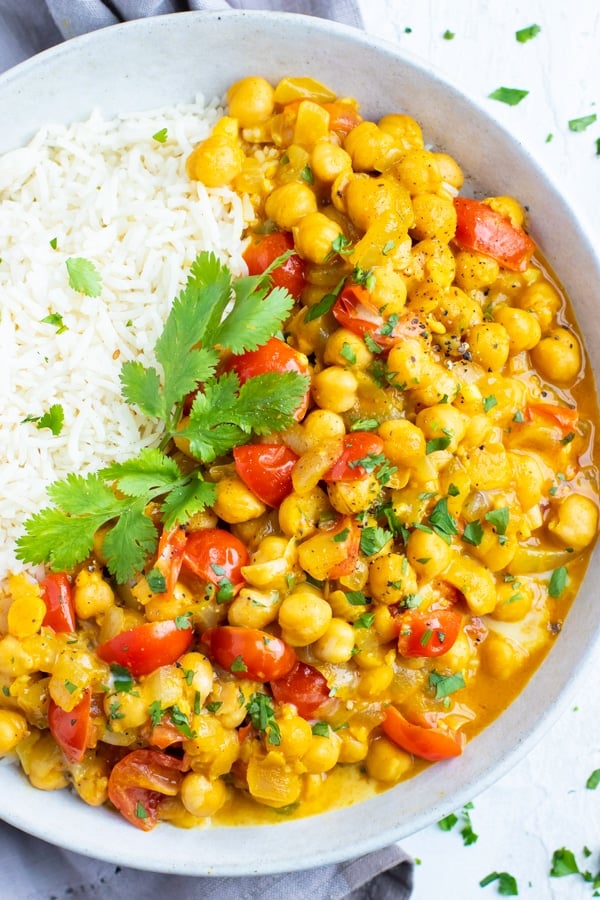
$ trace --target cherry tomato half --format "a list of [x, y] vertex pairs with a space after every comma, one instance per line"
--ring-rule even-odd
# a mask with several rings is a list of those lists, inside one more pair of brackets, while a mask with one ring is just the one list
[[385, 461], [380, 459], [377, 463], [376, 458], [381, 456], [384, 446], [383, 440], [375, 434], [369, 432], [355, 431], [347, 434], [344, 439], [342, 452], [338, 458], [322, 477], [325, 482], [353, 481], [362, 479], [378, 465]]
[[[232, 356], [225, 365], [225, 371], [234, 371], [237, 375], [241, 385], [251, 378], [268, 372], [296, 372], [302, 375], [309, 375], [308, 361], [306, 357], [292, 348], [287, 343], [273, 336], [261, 347], [256, 350]], [[308, 389], [294, 417], [299, 420], [303, 417], [308, 407], [310, 395]]]
[[189, 627], [179, 627], [174, 619], [146, 623], [124, 632], [108, 640], [96, 648], [96, 654], [105, 662], [117, 664], [127, 668], [134, 677], [149, 674], [159, 667], [173, 663], [190, 648], [193, 637], [193, 630]]
[[330, 696], [330, 690], [325, 678], [314, 666], [299, 661], [296, 665], [287, 675], [280, 679], [271, 681], [270, 685], [273, 696], [277, 702], [295, 704], [299, 716], [310, 719]]
[[248, 550], [241, 540], [229, 532], [218, 528], [208, 528], [189, 534], [183, 560], [184, 566], [193, 572], [204, 581], [215, 585], [218, 590], [217, 599], [223, 602], [234, 597], [245, 583], [240, 569], [250, 561]]
[[444, 654], [450, 650], [457, 638], [462, 622], [462, 613], [452, 609], [444, 609], [435, 611], [421, 612], [413, 610], [402, 613], [397, 620], [399, 630], [398, 637], [398, 652], [405, 657], [436, 657]]
[[454, 240], [461, 248], [478, 252], [496, 259], [500, 265], [512, 271], [525, 271], [536, 248], [535, 244], [522, 228], [513, 225], [509, 218], [494, 210], [484, 202], [464, 197], [456, 197], [453, 202], [457, 215], [457, 226]]
[[249, 489], [260, 499], [269, 506], [276, 507], [293, 491], [292, 471], [298, 459], [297, 455], [283, 444], [246, 444], [234, 448], [233, 453], [236, 471], [239, 476]]
[[297, 658], [293, 649], [282, 640], [266, 632], [257, 629], [234, 626], [221, 626], [209, 629], [203, 633], [201, 640], [208, 650], [208, 655], [222, 667], [239, 677], [265, 682], [279, 679], [288, 674], [297, 662]]
[[65, 711], [50, 698], [48, 710], [48, 727], [56, 742], [62, 750], [67, 761], [71, 763], [79, 763], [83, 758], [89, 742], [91, 718], [91, 689], [87, 689], [84, 693], [80, 702], [70, 711]]
[[[265, 271], [276, 259], [294, 248], [293, 236], [288, 232], [275, 231], [269, 234], [256, 234], [251, 236], [250, 243], [244, 251], [243, 256], [247, 264], [250, 275], [258, 275]], [[273, 270], [270, 274], [273, 286], [284, 287], [295, 299], [299, 299], [306, 282], [305, 273], [305, 263], [297, 253], [293, 253], [286, 261]]]
[[46, 606], [46, 614], [43, 621], [43, 626], [50, 627], [56, 632], [74, 632], [76, 628], [76, 620], [72, 592], [72, 587], [68, 577], [63, 571], [58, 573], [49, 573], [40, 584], [41, 596]]
[[158, 750], [140, 749], [129, 753], [116, 763], [111, 772], [108, 783], [108, 796], [111, 802], [127, 821], [144, 831], [149, 831], [157, 824], [159, 807], [166, 796], [176, 796], [181, 786], [182, 774], [186, 767], [182, 761]]
[[410, 723], [395, 707], [389, 706], [386, 712], [386, 717], [382, 724], [382, 729], [387, 737], [403, 749], [417, 757], [431, 761], [441, 760], [461, 755], [465, 742], [465, 736], [458, 732], [436, 728], [428, 728]]

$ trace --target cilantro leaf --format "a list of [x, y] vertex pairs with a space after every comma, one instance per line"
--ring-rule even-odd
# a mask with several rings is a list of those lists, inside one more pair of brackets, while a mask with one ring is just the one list
[[367, 556], [371, 556], [381, 551], [388, 541], [393, 537], [392, 533], [381, 527], [377, 526], [368, 526], [362, 529], [360, 540], [360, 550]]
[[492, 872], [479, 882], [480, 887], [484, 887], [498, 880], [498, 894], [505, 896], [518, 896], [518, 885], [516, 880], [513, 876], [506, 872]]
[[177, 464], [174, 460], [162, 453], [158, 449], [146, 448], [141, 451], [138, 456], [121, 463], [114, 463], [100, 471], [100, 475], [107, 481], [114, 481], [122, 493], [134, 497], [141, 497], [157, 488], [168, 488], [174, 485], [182, 478], [182, 474]]
[[216, 496], [216, 485], [203, 480], [199, 472], [191, 473], [183, 483], [178, 484], [171, 489], [161, 505], [161, 513], [165, 527], [170, 528], [177, 524], [182, 524], [192, 516], [215, 502]]
[[57, 335], [62, 333], [68, 330], [67, 326], [64, 323], [62, 315], [59, 313], [51, 313], [39, 321], [42, 323], [51, 325], [55, 327]]
[[590, 114], [585, 116], [569, 120], [568, 125], [570, 131], [577, 133], [582, 132], [597, 121], [597, 114]]
[[436, 672], [431, 672], [429, 676], [429, 683], [431, 688], [435, 690], [435, 699], [442, 699], [459, 690], [466, 686], [464, 679], [461, 673], [457, 673], [446, 676], [441, 675]]
[[441, 498], [435, 505], [429, 516], [429, 522], [435, 533], [450, 545], [452, 536], [458, 534], [458, 528], [455, 518], [449, 513], [448, 506], [448, 502], [446, 498]]
[[146, 558], [155, 551], [158, 537], [156, 527], [152, 521], [145, 513], [145, 503], [143, 499], [130, 503], [121, 513], [115, 525], [108, 530], [104, 538], [102, 549], [107, 562], [107, 567], [119, 583], [126, 583], [134, 572], [138, 572], [143, 569]]
[[93, 262], [81, 257], [76, 257], [72, 258], [68, 258], [65, 262], [69, 278], [69, 284], [72, 289], [91, 297], [98, 297], [101, 293], [101, 288], [102, 284], [101, 277]]
[[112, 515], [93, 515], [74, 517], [67, 515], [59, 509], [48, 507], [30, 517], [25, 524], [25, 533], [16, 540], [16, 557], [22, 561], [37, 564], [45, 564], [55, 571], [70, 569], [87, 558], [92, 550], [95, 533]]
[[457, 814], [451, 813], [437, 822], [438, 826], [442, 831], [449, 831], [455, 826], [458, 821]]
[[39, 417], [36, 423], [38, 429], [48, 428], [54, 436], [58, 436], [62, 431], [64, 424], [64, 411], [61, 404], [52, 404], [46, 413]]
[[158, 371], [153, 367], [144, 367], [142, 363], [135, 361], [127, 361], [122, 365], [120, 373], [121, 389], [122, 396], [126, 399], [129, 404], [137, 406], [143, 414], [149, 417], [165, 420], [168, 414], [161, 391], [160, 377]]
[[463, 531], [463, 540], [468, 543], [474, 546], [480, 546], [484, 534], [483, 527], [478, 519], [474, 521], [467, 523]]
[[214, 338], [215, 343], [227, 347], [235, 354], [253, 350], [266, 343], [276, 330], [286, 319], [294, 303], [293, 297], [285, 288], [277, 287], [271, 290], [267, 287], [261, 290], [254, 290], [240, 302], [237, 293], [234, 307], [216, 331]]
[[518, 104], [528, 95], [529, 91], [520, 89], [503, 87], [499, 87], [488, 95], [489, 98], [513, 106]]
[[563, 847], [554, 851], [552, 859], [552, 866], [549, 873], [551, 877], [562, 877], [573, 874], [578, 874], [580, 870], [574, 855], [572, 851]]
[[505, 535], [509, 520], [509, 509], [505, 507], [493, 510], [492, 510], [485, 514], [484, 518], [493, 526], [498, 535]]

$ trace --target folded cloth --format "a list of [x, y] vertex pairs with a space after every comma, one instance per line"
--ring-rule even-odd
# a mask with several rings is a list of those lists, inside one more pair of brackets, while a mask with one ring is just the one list
[[[284, 898], [320, 900], [405, 900], [412, 894], [413, 862], [399, 846], [394, 845], [350, 861], [294, 873], [238, 878], [201, 878], [151, 873], [94, 860], [36, 839], [0, 821], [0, 868], [5, 884], [10, 886], [10, 896], [20, 900], [44, 900], [68, 896], [72, 900], [92, 896], [97, 900], [129, 900], [134, 895], [148, 900], [196, 900], [280, 900]], [[125, 20], [188, 10], [214, 10], [231, 8], [283, 10], [329, 18], [360, 27], [362, 22], [357, 3], [352, 0], [259, 0], [192, 0], [188, 3], [176, 0], [19, 0], [0, 0], [0, 72], [31, 55], [69, 38]]]

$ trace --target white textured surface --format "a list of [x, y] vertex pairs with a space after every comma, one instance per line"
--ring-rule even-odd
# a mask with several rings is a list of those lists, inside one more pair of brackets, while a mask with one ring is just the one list
[[[570, 200], [596, 243], [600, 240], [600, 160], [595, 143], [600, 137], [600, 4], [595, 0], [566, 3], [562, 0], [453, 0], [425, 0], [411, 4], [390, 0], [360, 0], [367, 31], [421, 57], [489, 111], [525, 145]], [[573, 703], [525, 760], [479, 797], [474, 797], [470, 820], [480, 839], [465, 848], [458, 823], [449, 834], [434, 825], [402, 842], [404, 847], [421, 863], [416, 867], [414, 900], [478, 900], [498, 896], [498, 881], [482, 890], [478, 882], [492, 872], [509, 872], [517, 878], [520, 897], [539, 900], [589, 900], [595, 891], [578, 876], [549, 878], [553, 850], [564, 847], [573, 850], [582, 868], [600, 872], [600, 790], [586, 790], [586, 779], [600, 764], [600, 663], [590, 664], [575, 685]], [[529, 90], [530, 94], [514, 108], [485, 98], [500, 85]], [[599, 120], [582, 133], [569, 131], [568, 120], [596, 113]], [[515, 38], [515, 31], [536, 23], [542, 28], [534, 39], [522, 45]], [[451, 41], [442, 37], [447, 29], [456, 35]], [[584, 845], [593, 853], [588, 859], [583, 856]]]

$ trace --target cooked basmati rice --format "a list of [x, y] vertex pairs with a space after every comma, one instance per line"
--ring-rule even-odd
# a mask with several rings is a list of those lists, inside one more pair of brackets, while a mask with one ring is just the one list
[[[15, 559], [14, 543], [26, 518], [48, 504], [46, 485], [72, 472], [86, 474], [114, 460], [120, 461], [155, 441], [157, 429], [125, 403], [120, 394], [119, 372], [123, 361], [135, 358], [147, 365], [153, 361], [151, 352], [173, 300], [185, 280], [188, 267], [200, 250], [212, 250], [237, 274], [244, 273], [242, 229], [253, 213], [231, 189], [206, 189], [185, 175], [185, 159], [195, 144], [206, 136], [222, 111], [216, 102], [206, 105], [199, 97], [195, 103], [107, 121], [95, 112], [86, 123], [42, 129], [27, 147], [0, 157], [0, 429], [2, 449], [0, 471], [0, 588], [7, 573], [23, 568]], [[103, 279], [100, 297], [88, 297], [71, 289], [65, 261], [70, 257], [82, 257], [93, 262]], [[64, 410], [64, 426], [59, 436], [24, 419], [43, 415], [55, 403]], [[41, 321], [53, 314], [61, 315], [66, 331]], [[163, 144], [152, 136], [166, 127], [168, 138]]]

